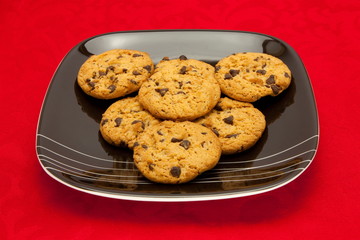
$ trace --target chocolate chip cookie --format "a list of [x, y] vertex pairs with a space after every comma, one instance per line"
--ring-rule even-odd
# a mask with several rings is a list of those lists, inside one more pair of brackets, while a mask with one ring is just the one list
[[254, 145], [262, 135], [266, 126], [266, 121], [264, 115], [250, 103], [236, 101], [225, 97], [226, 98], [221, 98], [219, 102], [211, 112], [196, 121], [198, 123], [209, 128], [218, 136], [221, 143], [222, 150], [222, 154], [231, 154], [244, 151], [248, 149]]
[[124, 96], [138, 90], [144, 81], [152, 74], [154, 67], [152, 60], [148, 54], [144, 52], [134, 50], [115, 49], [104, 52], [98, 55], [94, 55], [87, 59], [81, 67], [78, 74], [77, 81], [84, 92], [93, 97], [100, 99], [112, 99]]
[[148, 128], [138, 137], [137, 141], [134, 145], [134, 161], [136, 166], [145, 177], [154, 182], [172, 184], [177, 184], [187, 182], [193, 179], [205, 171], [212, 169], [217, 163], [221, 155], [221, 148], [220, 141], [211, 130], [198, 124], [187, 121], [182, 122], [164, 121], [161, 123]]
[[155, 72], [157, 72], [161, 71], [165, 73], [175, 74], [179, 74], [191, 76], [196, 76], [204, 78], [208, 75], [214, 76], [214, 67], [207, 63], [199, 60], [193, 59], [188, 59], [185, 55], [181, 55], [179, 58], [175, 59], [170, 59], [167, 57], [165, 57], [157, 64], [155, 68]]
[[216, 104], [220, 98], [220, 87], [214, 76], [214, 67], [205, 63], [198, 63], [194, 60], [190, 61], [184, 57], [183, 60], [168, 61], [170, 62], [162, 61], [155, 72], [141, 87], [138, 94], [140, 103], [152, 114], [159, 118], [171, 120], [192, 120], [204, 115], [210, 111]]
[[247, 102], [253, 102], [265, 96], [277, 96], [287, 88], [291, 82], [291, 73], [286, 64], [276, 57], [262, 53], [245, 52], [243, 53], [238, 53], [225, 57], [218, 62], [215, 67], [215, 76], [219, 83], [221, 88], [221, 91], [228, 96], [237, 100]]
[[159, 123], [160, 121], [154, 117], [144, 109], [140, 104], [137, 97], [129, 97], [117, 101], [108, 107], [108, 108], [102, 116], [100, 124], [100, 132], [104, 139], [109, 143], [116, 146], [121, 146], [128, 147], [132, 149], [138, 135], [138, 134], [142, 132], [148, 127]]

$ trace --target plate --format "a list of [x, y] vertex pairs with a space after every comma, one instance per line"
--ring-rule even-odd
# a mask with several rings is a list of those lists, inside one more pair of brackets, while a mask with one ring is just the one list
[[[310, 80], [301, 59], [291, 46], [281, 40], [271, 36], [250, 32], [207, 30], [158, 30], [148, 31], [114, 32], [93, 37], [80, 43], [70, 50], [58, 67], [49, 85], [39, 117], [36, 139], [36, 150], [40, 164], [47, 174], [58, 181], [72, 188], [88, 193], [112, 198], [145, 201], [175, 202], [223, 199], [248, 196], [273, 190], [285, 185], [295, 179], [304, 172], [313, 160], [317, 150], [319, 138], [319, 128], [316, 104]], [[254, 147], [242, 153], [226, 156], [222, 156], [217, 166], [189, 183], [177, 185], [167, 185], [150, 182], [141, 175], [134, 165], [131, 150], [111, 146], [104, 141], [99, 133], [99, 123], [102, 113], [116, 100], [100, 100], [92, 98], [83, 93], [76, 82], [77, 74], [80, 67], [88, 57], [114, 48], [133, 49], [148, 52], [156, 64], [165, 56], [176, 58], [182, 55], [215, 65], [220, 59], [236, 52], [263, 52], [280, 58], [288, 65], [293, 75], [292, 82], [288, 89], [276, 97], [266, 97], [253, 104], [265, 114], [267, 125], [264, 134]]]

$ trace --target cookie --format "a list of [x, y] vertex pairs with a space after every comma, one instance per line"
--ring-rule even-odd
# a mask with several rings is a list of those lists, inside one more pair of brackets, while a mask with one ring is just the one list
[[154, 117], [141, 106], [138, 100], [138, 97], [129, 97], [124, 99], [119, 100], [109, 106], [107, 110], [103, 113], [102, 118], [100, 124], [100, 132], [103, 138], [109, 143], [115, 146], [124, 146], [128, 147], [132, 149], [138, 135], [142, 132], [148, 127], [159, 123], [160, 121]]
[[[193, 60], [194, 68], [186, 64], [189, 61], [185, 60], [179, 60], [179, 64], [183, 61], [184, 65], [173, 65], [174, 61], [169, 65], [160, 62], [161, 66], [141, 87], [138, 94], [140, 103], [152, 114], [158, 118], [170, 120], [192, 120], [204, 115], [210, 111], [216, 104], [220, 98], [221, 93], [219, 85], [214, 76], [214, 68], [208, 64], [208, 70], [200, 71], [203, 66], [197, 65]], [[183, 72], [181, 69], [185, 69]]]
[[148, 128], [139, 136], [134, 148], [134, 160], [135, 164], [141, 173], [147, 178], [152, 181], [160, 183], [174, 184], [185, 183], [195, 178], [202, 173], [213, 168], [218, 162], [221, 155], [221, 148], [220, 141], [211, 130], [198, 124], [187, 121], [182, 122], [164, 121], [159, 124]]
[[264, 132], [266, 125], [266, 121], [264, 115], [250, 103], [233, 100], [226, 97], [225, 98], [221, 98], [219, 102], [211, 112], [196, 121], [198, 123], [209, 128], [218, 136], [221, 143], [222, 154], [231, 154], [244, 151], [250, 148], [257, 142]]
[[134, 50], [115, 49], [104, 52], [98, 55], [94, 55], [87, 59], [81, 67], [78, 74], [77, 81], [79, 85], [86, 94], [99, 99], [112, 99], [124, 96], [138, 90], [143, 82], [152, 74], [154, 67], [152, 60], [148, 54], [144, 52]]
[[277, 96], [287, 88], [291, 82], [291, 73], [288, 67], [279, 59], [273, 56], [262, 53], [244, 52], [246, 53], [237, 53], [221, 59], [215, 66], [215, 76], [219, 83], [223, 93], [232, 98], [240, 101], [249, 102], [254, 102], [265, 96]]
[[186, 56], [182, 55], [177, 59], [171, 59], [171, 60], [167, 57], [165, 57], [157, 64], [155, 68], [155, 72], [157, 72], [161, 71], [170, 74], [179, 74], [191, 76], [205, 77], [209, 75], [213, 76], [215, 71], [214, 67], [207, 63], [199, 60], [193, 59], [188, 59]]

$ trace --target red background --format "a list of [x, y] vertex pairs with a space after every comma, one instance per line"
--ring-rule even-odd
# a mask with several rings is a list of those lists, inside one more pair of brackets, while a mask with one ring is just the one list
[[[359, 239], [360, 194], [359, 181], [359, 112], [358, 108], [360, 65], [359, 31], [360, 27], [360, 4], [358, 0], [283, 0], [207, 1], [203, 0], [181, 1], [131, 0], [127, 1], [73, 0], [10, 1], [0, 0], [1, 90], [0, 173], [0, 239], [262, 239]], [[53, 180], [41, 168], [35, 153], [35, 138], [38, 116], [48, 84], [59, 63], [67, 52], [79, 42], [95, 35], [109, 32], [148, 29], [219, 29], [253, 31], [278, 37], [293, 46], [302, 59], [311, 78], [317, 101], [320, 120], [320, 143], [318, 152], [311, 166], [298, 179], [279, 189], [251, 197], [214, 201], [182, 203], [152, 203], [110, 199], [91, 195], [71, 189]]]

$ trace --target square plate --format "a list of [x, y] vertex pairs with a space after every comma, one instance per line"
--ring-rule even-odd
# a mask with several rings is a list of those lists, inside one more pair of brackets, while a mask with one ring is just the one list
[[[147, 201], [191, 201], [221, 199], [247, 196], [273, 190], [286, 184], [298, 177], [310, 165], [317, 151], [319, 135], [319, 129], [316, 105], [310, 81], [302, 61], [292, 47], [280, 39], [257, 33], [234, 31], [200, 30], [163, 30], [155, 31], [116, 32], [93, 37], [76, 45], [64, 58], [53, 76], [45, 97], [39, 118], [36, 140], [37, 156], [42, 167], [51, 177], [68, 186], [88, 193], [112, 198]], [[254, 147], [242, 153], [222, 157], [216, 167], [188, 183], [179, 185], [168, 185], [153, 183], [142, 177], [133, 162], [132, 151], [111, 146], [104, 141], [99, 133], [99, 124], [102, 114], [114, 100], [100, 100], [89, 97], [78, 86], [76, 80], [79, 68], [89, 56], [116, 48], [138, 50], [148, 52], [156, 64], [165, 56], [176, 58], [182, 55], [215, 65], [220, 59], [236, 52], [260, 52], [276, 56], [286, 63], [292, 72], [293, 78], [290, 87], [277, 97], [266, 97], [253, 104], [265, 114], [267, 125], [264, 134]]]

